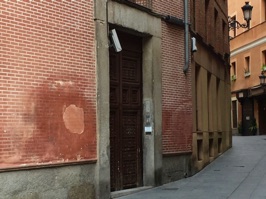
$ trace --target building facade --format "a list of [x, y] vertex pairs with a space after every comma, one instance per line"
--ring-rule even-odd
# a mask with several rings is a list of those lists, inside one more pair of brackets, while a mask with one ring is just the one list
[[[134, 45], [138, 44], [138, 51], [142, 55], [139, 59], [139, 68], [136, 74], [140, 74], [139, 107], [118, 102], [116, 100], [121, 98], [118, 93], [123, 94], [123, 84], [130, 84], [119, 81], [119, 76], [113, 74], [114, 80], [110, 79], [110, 155], [111, 191], [117, 191], [137, 187], [145, 187], [154, 186], [182, 178], [190, 174], [190, 168], [191, 164], [190, 160], [192, 149], [192, 99], [190, 71], [187, 72], [187, 77], [183, 72], [185, 65], [185, 44], [189, 52], [189, 42], [185, 43], [185, 31], [184, 16], [189, 16], [189, 4], [185, 4], [181, 1], [174, 1], [171, 5], [167, 2], [159, 1], [107, 1], [108, 11], [107, 25], [110, 30], [115, 29], [118, 33], [121, 44], [123, 50], [119, 53], [114, 52], [112, 48], [105, 51], [109, 57], [106, 61], [110, 66], [110, 75], [116, 71], [120, 70], [115, 67], [123, 66], [124, 59], [129, 59], [127, 54]], [[138, 143], [133, 142], [123, 135], [123, 127], [124, 123], [119, 123], [119, 117], [123, 115], [123, 109], [130, 110], [130, 106], [135, 112], [137, 107], [140, 118], [137, 130], [131, 138], [138, 141]], [[127, 149], [130, 143], [140, 148], [131, 150]], [[123, 60], [120, 64], [114, 60]], [[136, 166], [131, 166], [137, 159]], [[187, 69], [189, 66], [189, 61], [187, 57]], [[122, 75], [123, 67], [118, 74]], [[124, 101], [130, 103], [130, 99]], [[138, 178], [132, 178], [132, 174]], [[134, 181], [128, 183], [129, 179]], [[131, 97], [132, 93], [126, 96]], [[106, 33], [102, 36], [106, 38]], [[126, 142], [126, 147], [122, 145]], [[136, 156], [135, 151], [139, 151]], [[120, 171], [122, 167], [125, 171]], [[185, 14], [185, 5], [187, 8]], [[187, 30], [187, 37], [189, 33]]]
[[97, 100], [95, 42], [94, 5], [93, 1], [1, 1], [1, 24], [0, 28], [1, 40], [0, 60], [1, 69], [0, 92], [1, 110], [0, 123], [1, 139], [0, 143], [1, 187], [1, 198], [79, 198], [94, 197], [96, 192], [95, 185], [95, 163], [97, 159], [97, 110]]
[[[234, 134], [239, 133], [243, 135], [248, 135], [265, 134], [266, 132], [264, 121], [265, 115], [265, 98], [264, 85], [260, 83], [259, 76], [264, 73], [264, 66], [266, 62], [266, 46], [265, 39], [266, 35], [264, 30], [266, 26], [265, 19], [266, 14], [265, 7], [266, 1], [262, 0], [258, 1], [249, 1], [249, 4], [253, 6], [252, 15], [250, 23], [250, 28], [244, 29], [243, 28], [237, 29], [233, 28], [230, 32], [231, 40], [230, 39], [231, 62], [231, 89], [232, 93], [231, 97], [232, 105], [232, 126]], [[229, 16], [234, 17], [241, 23], [245, 24], [241, 8], [239, 5], [244, 5], [246, 1], [240, 1], [237, 6], [233, 1], [229, 1]]]
[[193, 53], [191, 57], [193, 108], [193, 154], [192, 158], [195, 169], [198, 170], [202, 168], [211, 161], [226, 150], [231, 147], [232, 143], [230, 123], [230, 81], [229, 54], [227, 12], [227, 1], [205, 0], [191, 0], [191, 35], [197, 39], [197, 52]]
[[[229, 53], [228, 42], [228, 27], [223, 24], [226, 22], [227, 2], [195, 0], [177, 0], [172, 2], [147, 0], [67, 1], [48, 1], [5, 1], [0, 3], [1, 11], [1, 48], [0, 52], [1, 66], [0, 99], [1, 103], [0, 126], [1, 133], [0, 142], [1, 198], [108, 198], [116, 196], [127, 189], [152, 187], [183, 178], [194, 174], [231, 146], [230, 115], [230, 82], [227, 58]], [[195, 8], [205, 4], [205, 12]], [[191, 37], [195, 38], [191, 49]], [[215, 22], [209, 19], [215, 17]]]

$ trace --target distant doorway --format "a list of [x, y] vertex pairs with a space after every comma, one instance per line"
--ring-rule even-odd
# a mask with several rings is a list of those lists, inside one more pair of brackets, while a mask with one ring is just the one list
[[110, 153], [111, 161], [110, 159], [111, 175], [111, 191], [114, 191], [126, 189], [142, 186], [143, 171], [142, 158], [142, 101], [142, 54], [142, 38], [123, 33], [118, 31], [118, 35], [122, 48], [122, 52], [116, 53], [111, 47], [109, 52], [110, 56], [109, 58], [110, 62]]
[[266, 98], [262, 98], [264, 99], [260, 99], [259, 102], [258, 106], [259, 110], [259, 131], [260, 135], [266, 135]]
[[253, 103], [254, 105], [253, 99], [249, 98], [244, 98], [244, 100], [242, 102], [242, 130], [243, 135], [251, 135], [249, 128], [250, 128], [251, 122], [254, 117], [254, 107]]

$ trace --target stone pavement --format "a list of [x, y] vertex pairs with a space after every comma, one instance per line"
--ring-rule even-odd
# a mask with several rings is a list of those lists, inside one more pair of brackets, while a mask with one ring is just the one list
[[126, 196], [120, 197], [118, 199], [226, 199], [266, 199], [266, 136], [233, 136], [233, 147], [219, 157], [209, 165], [202, 170], [202, 171], [191, 177], [150, 189]]

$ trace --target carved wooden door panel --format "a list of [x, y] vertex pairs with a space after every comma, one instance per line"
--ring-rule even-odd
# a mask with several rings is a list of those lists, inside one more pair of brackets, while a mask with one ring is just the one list
[[111, 191], [126, 189], [142, 186], [142, 69], [141, 64], [142, 58], [141, 54], [142, 47], [141, 38], [131, 36], [118, 33], [119, 38], [123, 49], [121, 53], [116, 53], [110, 48], [110, 132], [111, 184]]

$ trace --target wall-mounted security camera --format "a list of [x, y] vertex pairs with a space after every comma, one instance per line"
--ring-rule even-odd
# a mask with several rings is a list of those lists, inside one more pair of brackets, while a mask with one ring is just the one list
[[192, 52], [196, 52], [197, 50], [196, 42], [196, 38], [194, 37], [192, 37], [191, 40], [191, 48]]
[[114, 47], [115, 52], [119, 52], [122, 51], [122, 48], [118, 37], [115, 29], [112, 29], [110, 32], [110, 36], [112, 44], [111, 46]]

